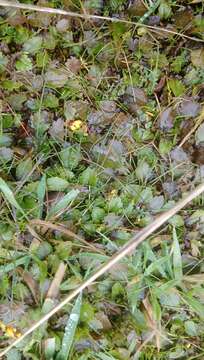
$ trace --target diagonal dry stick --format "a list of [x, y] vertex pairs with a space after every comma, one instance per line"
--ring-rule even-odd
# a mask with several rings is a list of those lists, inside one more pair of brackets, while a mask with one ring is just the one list
[[[15, 3], [8, 1], [4, 0], [0, 0], [0, 6], [9, 7], [18, 9], [34, 11], [47, 13], [57, 15], [62, 15], [67, 16], [84, 19], [87, 20], [92, 20], [97, 19], [112, 22], [118, 22], [125, 23], [130, 25], [141, 26], [141, 22], [136, 22], [129, 20], [122, 19], [118, 18], [114, 18], [106, 16], [94, 15], [85, 13], [83, 14], [78, 13], [64, 10], [60, 9], [55, 9], [47, 7], [43, 7], [35, 5], [19, 3]], [[163, 32], [169, 34], [175, 35], [191, 40], [199, 42], [204, 42], [204, 40], [194, 37], [188, 36], [182, 33], [179, 33], [175, 31], [166, 29], [158, 26], [152, 26], [144, 24], [142, 24], [142, 27], [144, 27], [152, 31], [157, 32]]]
[[203, 183], [192, 191], [186, 197], [182, 199], [172, 208], [159, 216], [151, 223], [130, 239], [130, 241], [125, 245], [103, 265], [92, 275], [79, 286], [74, 290], [63, 300], [49, 312], [27, 330], [22, 336], [17, 339], [10, 345], [4, 350], [0, 353], [0, 357], [4, 356], [10, 350], [15, 346], [19, 344], [24, 338], [30, 334], [48, 320], [68, 303], [82, 291], [91, 284], [102, 275], [127, 255], [133, 251], [137, 247], [150, 235], [179, 211], [190, 202], [198, 196], [204, 191], [204, 183]]

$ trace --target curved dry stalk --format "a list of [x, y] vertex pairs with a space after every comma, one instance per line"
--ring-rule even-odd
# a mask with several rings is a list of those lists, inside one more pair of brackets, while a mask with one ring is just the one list
[[[87, 20], [92, 20], [96, 19], [101, 20], [112, 22], [118, 22], [125, 23], [130, 25], [141, 26], [141, 22], [136, 22], [129, 20], [114, 18], [106, 16], [94, 15], [85, 13], [81, 14], [79, 13], [68, 11], [60, 9], [55, 9], [47, 7], [43, 7], [35, 5], [19, 3], [12, 3], [9, 1], [4, 0], [0, 0], [0, 6], [9, 7], [18, 9], [34, 11], [47, 13], [55, 15], [62, 15], [67, 16], [84, 19]], [[191, 40], [199, 42], [204, 42], [204, 40], [194, 37], [189, 36], [182, 33], [179, 33], [175, 31], [162, 28], [158, 26], [152, 26], [144, 24], [142, 24], [142, 27], [144, 27], [152, 31], [157, 32], [163, 32], [169, 34], [175, 35]]]
[[159, 216], [151, 223], [130, 239], [130, 241], [125, 245], [114, 255], [104, 264], [92, 275], [79, 286], [74, 290], [63, 300], [33, 325], [23, 334], [4, 350], [0, 353], [0, 357], [1, 357], [8, 353], [13, 347], [17, 345], [26, 337], [42, 325], [67, 304], [75, 297], [87, 287], [91, 285], [92, 283], [116, 264], [127, 255], [133, 251], [137, 247], [149, 236], [162, 225], [185, 206], [203, 192], [204, 192], [204, 183], [203, 183], [192, 191], [186, 197], [182, 199], [172, 208]]
[[36, 226], [39, 226], [46, 227], [47, 229], [51, 229], [63, 233], [69, 237], [75, 239], [84, 244], [91, 250], [104, 255], [104, 252], [103, 252], [92, 244], [87, 241], [80, 236], [76, 234], [70, 230], [66, 228], [65, 227], [64, 225], [51, 223], [52, 222], [36, 219], [30, 221], [30, 224], [32, 224]]

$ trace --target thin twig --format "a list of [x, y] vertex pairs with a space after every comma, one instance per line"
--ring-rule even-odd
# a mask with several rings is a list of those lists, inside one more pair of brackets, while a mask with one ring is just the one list
[[[134, 22], [134, 21], [117, 18], [114, 18], [106, 16], [95, 15], [84, 13], [82, 14], [64, 10], [60, 9], [55, 9], [47, 7], [42, 7], [34, 5], [29, 4], [17, 3], [12, 3], [9, 1], [4, 0], [0, 0], [0, 6], [8, 7], [25, 10], [32, 11], [42, 12], [57, 15], [62, 15], [67, 16], [84, 19], [85, 20], [92, 20], [96, 19], [105, 21], [114, 22], [118, 22], [125, 23], [130, 25], [141, 26], [140, 22]], [[191, 40], [199, 42], [204, 42], [204, 40], [194, 37], [188, 36], [184, 34], [176, 32], [177, 31], [170, 30], [156, 26], [152, 26], [144, 24], [142, 24], [142, 26], [152, 31], [159, 32], [164, 32], [170, 34], [175, 35]]]
[[103, 265], [92, 275], [79, 286], [74, 290], [63, 300], [57, 305], [49, 312], [27, 330], [22, 336], [17, 339], [10, 345], [4, 350], [0, 353], [0, 357], [1, 357], [8, 353], [13, 347], [17, 345], [26, 337], [42, 325], [80, 293], [102, 275], [105, 273], [117, 263], [134, 250], [149, 236], [162, 225], [185, 206], [190, 202], [201, 194], [204, 190], [204, 182], [192, 191], [185, 198], [180, 200], [174, 207], [167, 211], [162, 214], [158, 217], [151, 223], [130, 239], [130, 241], [125, 245]]
[[68, 236], [79, 241], [84, 244], [91, 249], [98, 253], [104, 254], [102, 251], [97, 248], [91, 243], [90, 243], [80, 236], [76, 234], [70, 230], [64, 227], [66, 226], [59, 224], [54, 224], [48, 221], [47, 221], [36, 219], [30, 221], [30, 224], [37, 226], [42, 226], [48, 228], [46, 229], [51, 229], [63, 233]]

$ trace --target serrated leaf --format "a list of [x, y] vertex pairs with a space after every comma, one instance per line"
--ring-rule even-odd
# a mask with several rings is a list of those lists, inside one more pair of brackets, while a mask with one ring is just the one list
[[32, 62], [30, 58], [29, 58], [27, 54], [22, 54], [20, 58], [17, 60], [15, 65], [17, 70], [20, 71], [28, 71], [32, 69]]
[[78, 195], [80, 191], [79, 190], [75, 190], [73, 189], [67, 194], [56, 204], [52, 206], [49, 213], [49, 217], [57, 215], [60, 212], [66, 209], [66, 208], [71, 202], [75, 200]]
[[80, 313], [82, 301], [82, 293], [80, 293], [77, 299], [70, 315], [66, 326], [65, 329], [64, 335], [60, 352], [57, 356], [56, 360], [67, 360], [69, 357], [70, 350], [72, 345], [77, 325], [80, 317]]

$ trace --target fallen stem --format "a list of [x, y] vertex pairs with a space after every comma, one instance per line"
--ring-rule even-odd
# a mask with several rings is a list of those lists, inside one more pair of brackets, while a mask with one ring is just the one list
[[127, 255], [137, 248], [144, 240], [174, 215], [190, 202], [198, 196], [204, 191], [204, 183], [197, 187], [192, 191], [184, 198], [179, 201], [175, 206], [159, 216], [151, 223], [130, 239], [130, 241], [125, 245], [114, 255], [93, 274], [74, 290], [63, 300], [33, 325], [23, 334], [11, 344], [4, 350], [0, 353], [0, 357], [1, 357], [8, 353], [13, 347], [17, 345], [26, 337], [38, 328], [48, 320], [55, 314], [60, 310], [82, 291], [93, 283], [97, 279]]
[[48, 228], [46, 229], [51, 229], [63, 233], [68, 236], [79, 241], [80, 242], [84, 244], [89, 248], [100, 254], [104, 254], [104, 253], [92, 244], [87, 241], [80, 236], [68, 229], [63, 225], [51, 223], [52, 222], [36, 219], [30, 221], [30, 224], [37, 226], [42, 226]]
[[[129, 20], [122, 19], [118, 18], [114, 18], [106, 16], [95, 15], [84, 13], [82, 14], [74, 12], [64, 10], [60, 9], [55, 9], [47, 7], [43, 7], [35, 5], [19, 3], [12, 3], [9, 1], [4, 0], [0, 0], [0, 6], [8, 7], [25, 10], [41, 12], [57, 15], [62, 15], [67, 16], [84, 19], [85, 20], [92, 20], [96, 19], [101, 20], [112, 22], [116, 22], [125, 23], [130, 25], [141, 26], [141, 22], [136, 22]], [[184, 34], [176, 32], [177, 31], [170, 30], [156, 26], [152, 26], [144, 24], [142, 24], [142, 27], [144, 27], [152, 31], [157, 31], [179, 36], [187, 39], [199, 42], [204, 42], [204, 40], [194, 37], [188, 36]]]

